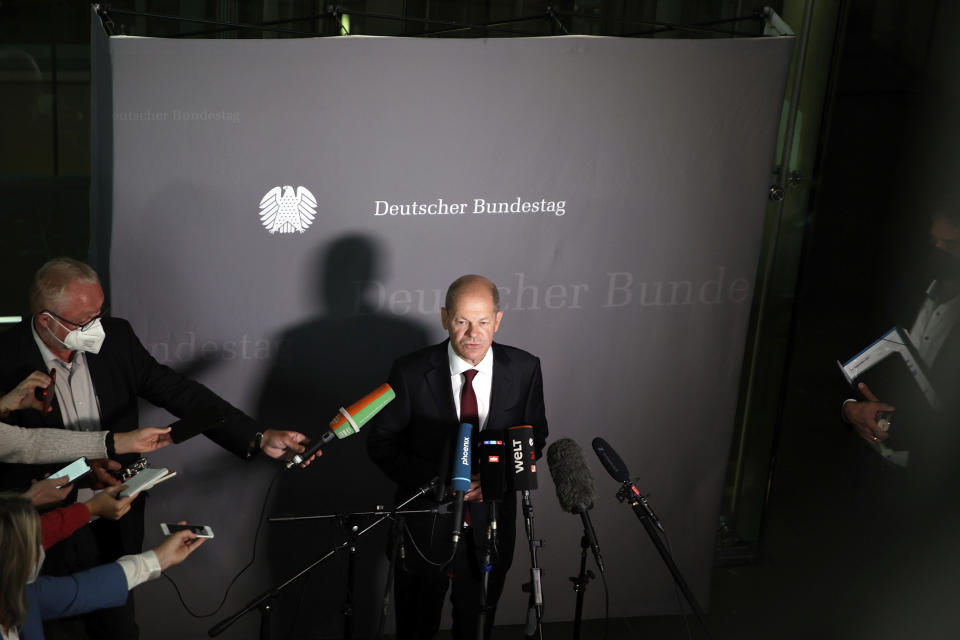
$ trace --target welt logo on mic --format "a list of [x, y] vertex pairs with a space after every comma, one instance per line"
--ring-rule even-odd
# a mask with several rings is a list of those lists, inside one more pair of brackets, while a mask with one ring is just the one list
[[[524, 448], [522, 440], [516, 439], [512, 440], [513, 448], [514, 469], [516, 474], [522, 473], [524, 469], [524, 459], [523, 450]], [[529, 443], [532, 471], [536, 471], [533, 448], [533, 439], [531, 436]]]

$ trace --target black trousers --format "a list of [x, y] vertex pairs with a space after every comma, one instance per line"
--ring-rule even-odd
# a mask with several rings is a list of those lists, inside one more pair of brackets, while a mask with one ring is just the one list
[[[394, 585], [396, 609], [397, 640], [429, 640], [438, 633], [445, 594], [449, 589], [452, 608], [452, 637], [456, 640], [476, 640], [483, 596], [483, 575], [482, 560], [484, 556], [486, 527], [482, 525], [465, 530], [452, 563], [446, 568], [425, 566], [409, 542], [405, 543], [404, 560], [397, 560]], [[512, 527], [501, 529], [497, 543], [498, 551], [490, 569], [487, 586], [484, 632], [484, 638], [490, 639], [494, 623], [496, 610], [512, 560], [514, 532]], [[449, 544], [443, 541], [450, 533], [450, 518], [442, 518], [434, 530], [444, 532], [434, 539], [434, 545], [420, 545], [421, 552], [430, 549], [430, 558], [436, 561], [449, 557]], [[484, 522], [486, 505], [473, 505], [471, 511], [475, 525]]]

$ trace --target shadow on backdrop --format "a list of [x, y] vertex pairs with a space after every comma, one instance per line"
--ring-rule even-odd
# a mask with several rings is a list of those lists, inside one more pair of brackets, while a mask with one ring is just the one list
[[[366, 298], [370, 281], [378, 279], [384, 250], [368, 237], [348, 234], [319, 250], [313, 272], [320, 311], [317, 317], [284, 330], [258, 400], [257, 415], [266, 424], [297, 430], [311, 436], [320, 436], [336, 412], [385, 382], [394, 358], [426, 345], [429, 335], [423, 324], [375, 311]], [[366, 452], [366, 429], [348, 439], [331, 441], [320, 459], [306, 469], [294, 469], [282, 474], [274, 493], [268, 515], [346, 514], [392, 504], [393, 486], [368, 459]], [[338, 554], [286, 589], [277, 606], [274, 629], [282, 637], [338, 637], [343, 635], [343, 611], [347, 580], [347, 554]], [[346, 538], [336, 519], [264, 524], [270, 568], [277, 582], [286, 580]], [[370, 637], [383, 594], [385, 546], [387, 522], [362, 538], [358, 545], [353, 614], [355, 636]]]

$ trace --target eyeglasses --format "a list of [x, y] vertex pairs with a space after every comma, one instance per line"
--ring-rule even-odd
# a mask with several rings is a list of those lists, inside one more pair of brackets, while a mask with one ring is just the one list
[[55, 313], [47, 309], [42, 310], [40, 313], [46, 313], [65, 324], [75, 327], [82, 332], [86, 331], [88, 329], [107, 312], [108, 307], [102, 307], [99, 313], [98, 313], [86, 322], [82, 323], [75, 322], [62, 317]]

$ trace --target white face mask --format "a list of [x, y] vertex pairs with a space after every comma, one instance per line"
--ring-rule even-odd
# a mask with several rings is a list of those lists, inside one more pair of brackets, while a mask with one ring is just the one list
[[[102, 327], [100, 319], [96, 318], [83, 332], [78, 328], [69, 331], [64, 339], [60, 340], [52, 331], [50, 333], [66, 348], [72, 351], [88, 352], [95, 354], [99, 353], [105, 338], [105, 332]], [[55, 317], [48, 314], [58, 324], [65, 329], [68, 329]]]
[[27, 584], [30, 584], [36, 581], [39, 575], [42, 564], [43, 565], [45, 558], [45, 551], [41, 545], [39, 551], [39, 555], [38, 560], [27, 580]]

